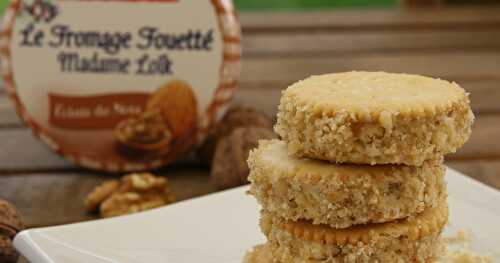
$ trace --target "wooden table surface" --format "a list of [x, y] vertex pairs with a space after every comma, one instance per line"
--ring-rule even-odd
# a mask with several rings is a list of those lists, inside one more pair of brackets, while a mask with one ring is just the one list
[[[314, 74], [354, 70], [379, 70], [422, 74], [456, 81], [471, 94], [472, 105], [476, 118], [471, 139], [460, 151], [447, 157], [446, 164], [493, 187], [500, 188], [500, 18], [500, 7], [489, 7], [480, 9], [392, 10], [355, 10], [320, 12], [246, 13], [240, 14], [243, 30], [243, 67], [240, 87], [234, 100], [262, 109], [270, 115], [275, 115], [280, 91], [292, 82]], [[49, 226], [87, 220], [95, 218], [85, 213], [82, 207], [82, 198], [96, 185], [113, 176], [84, 170], [74, 166], [51, 152], [31, 135], [30, 131], [21, 123], [3, 89], [0, 93], [0, 140], [2, 144], [0, 154], [0, 197], [9, 200], [19, 208], [29, 227]], [[209, 180], [207, 167], [191, 163], [181, 163], [156, 172], [169, 178], [179, 199], [183, 200], [216, 191]]]

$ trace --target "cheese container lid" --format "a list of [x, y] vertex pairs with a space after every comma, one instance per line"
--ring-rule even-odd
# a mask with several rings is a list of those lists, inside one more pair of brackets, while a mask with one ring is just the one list
[[6, 88], [20, 116], [36, 135], [54, 151], [77, 164], [91, 169], [119, 172], [155, 169], [174, 161], [202, 142], [223, 113], [236, 87], [240, 69], [241, 49], [240, 45], [241, 31], [232, 1], [224, 0], [13, 0], [5, 12], [0, 41], [1, 72]]

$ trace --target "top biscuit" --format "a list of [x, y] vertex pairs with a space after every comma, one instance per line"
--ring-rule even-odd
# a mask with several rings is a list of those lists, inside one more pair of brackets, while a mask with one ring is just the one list
[[441, 160], [443, 155], [454, 152], [466, 142], [470, 135], [474, 117], [469, 105], [468, 94], [455, 83], [423, 76], [380, 72], [348, 72], [313, 76], [295, 83], [285, 90], [281, 99], [275, 130], [288, 145], [289, 151], [298, 156], [326, 160], [339, 163], [420, 165], [426, 160]]

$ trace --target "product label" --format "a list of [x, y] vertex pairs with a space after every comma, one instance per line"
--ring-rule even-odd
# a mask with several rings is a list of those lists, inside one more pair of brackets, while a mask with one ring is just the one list
[[112, 129], [120, 122], [125, 119], [132, 118], [141, 114], [145, 111], [145, 105], [151, 94], [143, 93], [127, 93], [125, 94], [119, 94], [95, 96], [72, 96], [53, 94], [49, 94], [49, 124], [56, 127], [78, 130], [83, 129]]
[[115, 170], [139, 170], [160, 166], [176, 159], [201, 141], [222, 111], [236, 84], [240, 53], [239, 41], [240, 31], [230, 1], [208, 0], [113, 0], [109, 1], [47, 0], [16, 1], [6, 11], [1, 47], [3, 75], [8, 89], [14, 93], [14, 99], [28, 124], [41, 136], [49, 139], [53, 148], [76, 162], [96, 169]]

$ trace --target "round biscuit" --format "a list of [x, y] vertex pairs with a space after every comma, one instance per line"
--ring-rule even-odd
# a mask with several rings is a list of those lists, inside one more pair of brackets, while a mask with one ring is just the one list
[[348, 72], [313, 76], [293, 84], [284, 91], [280, 103], [275, 130], [287, 144], [290, 152], [298, 156], [326, 160], [339, 163], [374, 164], [395, 164], [420, 165], [426, 160], [441, 160], [443, 155], [453, 153], [469, 139], [474, 116], [469, 105], [468, 95], [459, 85], [444, 80], [415, 75], [378, 72], [355, 72]]
[[292, 220], [305, 219], [310, 220], [315, 224], [326, 224], [336, 228], [345, 228], [359, 224], [388, 222], [422, 212], [425, 208], [437, 206], [439, 200], [447, 197], [445, 177], [445, 169], [443, 164], [429, 161], [420, 166], [390, 165], [379, 165], [375, 166], [365, 165], [332, 164], [327, 162], [297, 157], [289, 154], [283, 141], [275, 140], [265, 140], [260, 142], [259, 146], [250, 153], [248, 161], [250, 172], [248, 179], [251, 183], [249, 192], [256, 197], [263, 209], [286, 219]]

